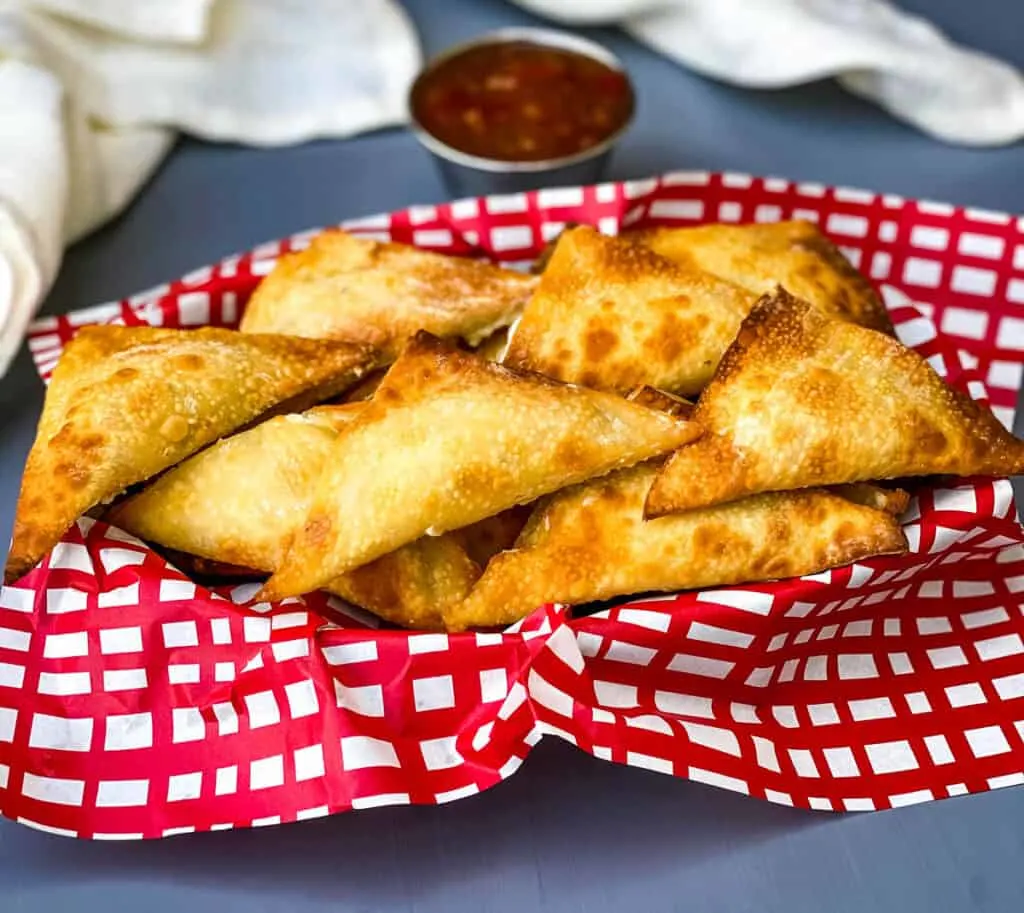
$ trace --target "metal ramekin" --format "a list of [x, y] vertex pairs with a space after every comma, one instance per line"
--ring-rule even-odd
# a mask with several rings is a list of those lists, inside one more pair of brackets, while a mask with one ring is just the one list
[[[495, 31], [452, 47], [428, 62], [410, 88], [408, 102], [410, 126], [415, 136], [432, 155], [452, 196], [481, 196], [522, 191], [546, 187], [596, 183], [601, 180], [613, 148], [632, 124], [636, 104], [634, 87], [628, 73], [615, 55], [596, 43], [569, 33], [539, 28], [508, 28]], [[598, 144], [581, 152], [556, 159], [520, 162], [484, 158], [463, 152], [444, 143], [425, 130], [416, 120], [412, 108], [413, 94], [419, 84], [438, 64], [474, 47], [511, 42], [522, 42], [563, 49], [590, 57], [625, 75], [631, 94], [631, 108], [627, 119], [619, 129]]]

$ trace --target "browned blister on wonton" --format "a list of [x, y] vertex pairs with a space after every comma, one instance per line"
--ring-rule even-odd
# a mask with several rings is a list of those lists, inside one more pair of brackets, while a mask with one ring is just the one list
[[658, 462], [643, 464], [557, 493], [541, 501], [513, 549], [495, 556], [465, 602], [453, 605], [444, 615], [449, 630], [508, 625], [548, 602], [576, 604], [650, 591], [675, 591], [800, 576], [876, 555], [905, 552], [907, 544], [896, 520], [887, 513], [864, 507], [820, 489], [759, 495], [725, 505], [647, 521], [643, 519], [644, 500], [658, 469]]
[[[280, 416], [218, 443], [170, 470], [142, 491], [115, 506], [105, 519], [141, 538], [169, 549], [233, 566], [271, 572], [280, 566], [293, 533], [305, 520], [315, 486], [336, 441], [364, 407], [357, 405], [317, 408], [300, 415]], [[464, 597], [481, 572], [454, 537], [424, 537], [328, 583], [324, 588], [394, 623], [421, 628], [438, 628], [443, 607]]]
[[625, 235], [681, 265], [705, 270], [737, 284], [756, 294], [769, 293], [779, 284], [796, 296], [809, 302], [827, 314], [893, 335], [893, 327], [884, 304], [868, 280], [859, 273], [836, 246], [814, 224], [804, 221], [790, 221], [777, 223], [732, 225], [715, 224], [686, 228], [656, 228], [631, 232]]
[[315, 236], [307, 249], [284, 255], [255, 291], [246, 308], [240, 327], [243, 332], [271, 332], [318, 338], [339, 338], [373, 344], [393, 359], [406, 341], [422, 328], [443, 338], [461, 338], [473, 346], [517, 317], [536, 284], [536, 278], [483, 262], [429, 252], [407, 245], [360, 238], [339, 230], [329, 230]]
[[516, 372], [421, 334], [397, 361], [371, 401], [345, 434], [339, 437], [317, 487], [310, 513], [280, 569], [269, 582], [264, 594], [271, 599], [305, 592], [427, 533], [441, 533], [466, 526], [557, 489], [678, 448], [700, 435], [698, 426], [648, 409], [611, 394], [561, 384], [539, 375]]
[[12, 548], [5, 571], [5, 581], [15, 580], [35, 565], [77, 518], [96, 505], [107, 502], [128, 487], [153, 476], [219, 438], [286, 403], [313, 402], [340, 393], [376, 364], [377, 354], [366, 346], [269, 335], [246, 335], [223, 329], [174, 330], [145, 327], [96, 326], [83, 328], [65, 350], [51, 380], [36, 438], [26, 464], [15, 520]]
[[780, 290], [764, 298], [748, 318], [712, 382], [700, 397], [692, 418], [708, 431], [700, 441], [674, 455], [654, 484], [646, 507], [650, 517], [734, 500], [757, 492], [936, 474], [971, 475], [1012, 475], [1024, 472], [1024, 443], [1014, 438], [990, 412], [944, 382], [924, 359], [889, 336], [831, 318]]
[[559, 380], [624, 393], [644, 384], [674, 393], [691, 394], [699, 391], [710, 379], [718, 362], [756, 299], [746, 290], [701, 270], [683, 268], [640, 245], [602, 235], [583, 225], [562, 234], [537, 288], [513, 334], [503, 362], [510, 366], [540, 372]]

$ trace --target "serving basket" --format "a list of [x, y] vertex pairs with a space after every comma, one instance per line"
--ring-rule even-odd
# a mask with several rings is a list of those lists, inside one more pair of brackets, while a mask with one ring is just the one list
[[[514, 774], [540, 738], [562, 738], [598, 758], [698, 781], [781, 804], [831, 811], [882, 809], [1024, 783], [1024, 539], [1007, 479], [974, 479], [919, 487], [903, 522], [911, 551], [793, 580], [623, 600], [577, 619], [563, 606], [547, 605], [504, 633], [436, 634], [380, 628], [373, 618], [321, 594], [270, 604], [252, 602], [255, 585], [205, 590], [129, 534], [84, 518], [37, 569], [0, 593], [0, 813], [42, 830], [86, 839], [128, 839], [289, 822], [372, 806], [443, 803], [469, 797]], [[610, 234], [628, 227], [801, 219], [814, 220], [879, 288], [902, 340], [1010, 426], [1024, 370], [1024, 222], [1007, 215], [848, 189], [735, 174], [679, 172], [652, 179], [466, 200], [347, 221], [347, 230], [448, 253], [525, 266], [569, 222], [589, 223]], [[37, 322], [28, 343], [44, 380], [78, 327], [94, 323], [236, 326], [250, 293], [280, 254], [308, 243], [310, 232], [239, 255], [128, 299]]]

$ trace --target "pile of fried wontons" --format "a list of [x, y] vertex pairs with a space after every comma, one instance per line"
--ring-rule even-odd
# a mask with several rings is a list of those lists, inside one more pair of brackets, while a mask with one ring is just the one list
[[548, 602], [579, 604], [647, 591], [672, 591], [796, 576], [908, 548], [898, 520], [909, 496], [887, 481], [931, 474], [1008, 475], [1024, 472], [1024, 448], [987, 411], [944, 383], [926, 361], [897, 342], [884, 307], [870, 285], [812, 224], [794, 223], [642, 230], [612, 239], [583, 226], [567, 228], [529, 274], [328, 230], [303, 251], [284, 256], [250, 300], [239, 330], [97, 326], [81, 329], [56, 367], [24, 476], [5, 579], [11, 583], [33, 567], [83, 513], [98, 516], [148, 542], [189, 574], [214, 581], [266, 578], [259, 599], [279, 599], [323, 588], [400, 626], [449, 630], [506, 625]]

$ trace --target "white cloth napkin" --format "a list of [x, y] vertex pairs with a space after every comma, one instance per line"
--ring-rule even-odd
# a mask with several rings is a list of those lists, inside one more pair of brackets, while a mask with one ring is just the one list
[[19, 345], [25, 328], [57, 271], [64, 245], [106, 221], [131, 199], [167, 152], [178, 130], [205, 138], [261, 145], [296, 143], [315, 137], [342, 137], [404, 121], [406, 88], [422, 63], [415, 33], [401, 9], [389, 0], [0, 0], [0, 378]]
[[722, 81], [757, 88], [778, 88], [833, 76], [849, 90], [872, 101], [930, 135], [949, 142], [977, 146], [1008, 144], [1024, 138], [1024, 76], [1015, 68], [988, 55], [954, 45], [930, 23], [901, 11], [885, 0], [513, 0], [521, 6], [543, 16], [571, 25], [620, 23], [632, 36], [685, 65]]

